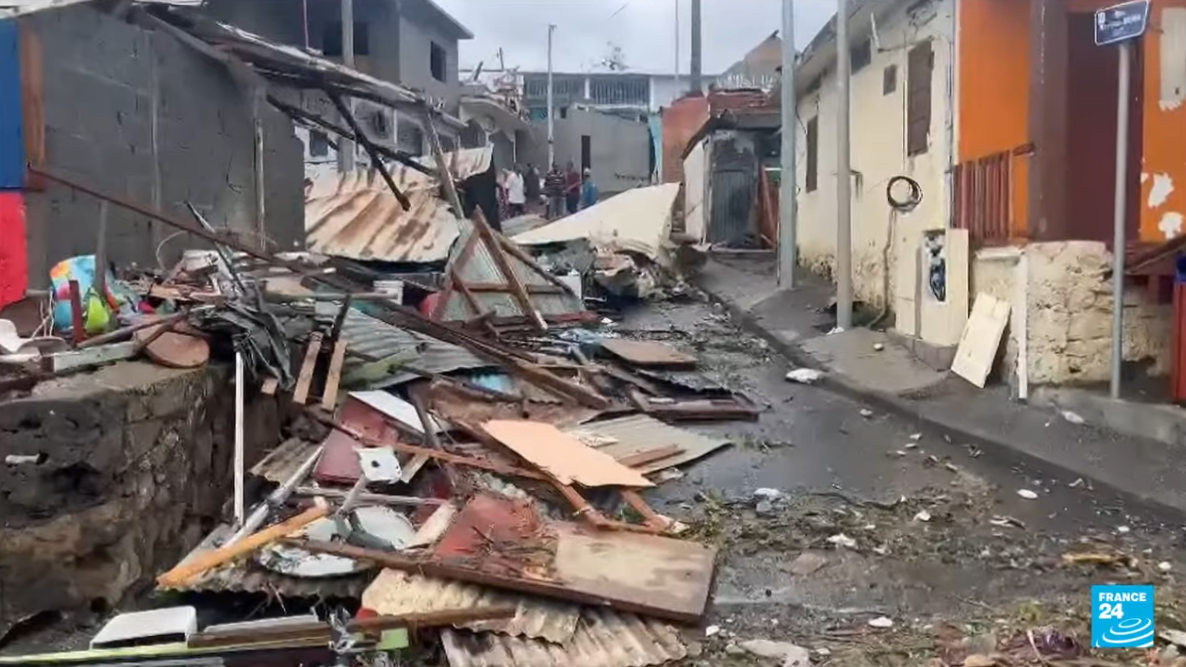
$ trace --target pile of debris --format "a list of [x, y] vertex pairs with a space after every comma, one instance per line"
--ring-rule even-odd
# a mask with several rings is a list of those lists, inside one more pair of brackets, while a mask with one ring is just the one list
[[[23, 370], [3, 388], [18, 391], [42, 379], [142, 355], [157, 363], [183, 369], [234, 361], [237, 414], [234, 509], [187, 557], [157, 579], [158, 590], [194, 596], [195, 604], [117, 616], [92, 641], [91, 650], [70, 656], [3, 658], [0, 664], [107, 664], [129, 659], [158, 660], [252, 656], [271, 660], [300, 655], [307, 665], [349, 658], [375, 664], [411, 646], [439, 650], [450, 665], [657, 665], [687, 656], [677, 625], [698, 623], [707, 609], [717, 550], [679, 537], [686, 527], [650, 508], [641, 493], [674, 476], [672, 470], [729, 444], [673, 426], [671, 422], [757, 418], [755, 404], [699, 377], [696, 358], [663, 343], [622, 338], [609, 321], [587, 310], [576, 288], [490, 226], [478, 207], [469, 219], [455, 218], [458, 232], [440, 276], [398, 275], [399, 293], [356, 279], [326, 256], [270, 256], [210, 228], [192, 208], [195, 224], [149, 210], [150, 216], [208, 241], [214, 249], [192, 252], [165, 274], [111, 275], [93, 255], [66, 261], [55, 274], [53, 326], [66, 335], [2, 340], [7, 365]], [[330, 615], [256, 619], [198, 628], [206, 593], [264, 594], [282, 601], [329, 601]], [[292, 437], [248, 470], [241, 443], [247, 391], [277, 396], [293, 408]], [[446, 166], [441, 178], [453, 211], [462, 210]], [[119, 203], [119, 199], [61, 179], [84, 192]], [[565, 241], [549, 231], [547, 243]]]

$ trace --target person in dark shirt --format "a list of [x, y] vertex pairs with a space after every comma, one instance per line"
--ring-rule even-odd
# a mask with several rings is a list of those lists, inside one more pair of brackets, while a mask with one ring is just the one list
[[571, 161], [567, 163], [565, 177], [564, 192], [568, 214], [576, 213], [579, 209], [582, 181], [580, 173], [576, 170], [574, 165]]
[[553, 164], [551, 169], [545, 178], [544, 185], [545, 193], [548, 199], [548, 218], [554, 220], [564, 215], [565, 195], [565, 175], [560, 170], [557, 164]]
[[531, 212], [537, 211], [540, 202], [541, 192], [541, 178], [539, 172], [533, 164], [528, 164], [522, 175], [524, 182], [527, 210]]

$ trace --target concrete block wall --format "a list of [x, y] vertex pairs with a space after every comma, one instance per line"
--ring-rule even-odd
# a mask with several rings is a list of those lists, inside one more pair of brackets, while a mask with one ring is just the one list
[[[250, 94], [236, 85], [226, 68], [162, 33], [152, 32], [81, 4], [24, 16], [20, 26], [39, 44], [42, 74], [43, 119], [26, 118], [26, 125], [39, 121], [44, 124], [46, 164], [52, 169], [96, 187], [192, 221], [184, 203], [191, 201], [214, 226], [257, 233], [254, 129]], [[27, 192], [31, 287], [45, 286], [49, 267], [68, 256], [93, 253], [97, 244], [98, 200], [52, 183], [42, 191]], [[287, 118], [264, 104], [265, 235], [286, 251], [303, 245], [302, 202], [302, 149]], [[118, 264], [156, 265], [157, 247], [175, 230], [112, 205], [108, 212], [108, 257]], [[176, 260], [183, 248], [203, 245], [195, 239], [184, 238], [172, 240], [162, 252], [166, 265]]]
[[[146, 362], [129, 362], [40, 384], [30, 397], [0, 403], [0, 434], [5, 454], [40, 456], [40, 461], [0, 467], [0, 637], [17, 621], [45, 611], [69, 612], [111, 608], [147, 587], [155, 575], [173, 565], [212, 527], [231, 491], [232, 478], [234, 406], [227, 368], [214, 367], [185, 371], [165, 369]], [[280, 439], [280, 412], [274, 399], [258, 396], [247, 405], [246, 449], [249, 466]]]
[[[1112, 288], [1107, 272], [1111, 265], [1111, 254], [1103, 243], [1088, 241], [1033, 243], [1016, 250], [991, 249], [979, 252], [972, 265], [972, 297], [983, 291], [1014, 304], [1005, 351], [1005, 371], [1015, 377], [1020, 348], [1023, 343], [1030, 385], [1058, 385], [1103, 382], [1110, 378]], [[1124, 361], [1142, 364], [1151, 375], [1168, 374], [1171, 354], [1172, 306], [1152, 303], [1146, 290], [1131, 287], [1124, 295]], [[1023, 342], [1017, 334], [1023, 327], [1027, 337]], [[1005, 252], [1014, 252], [1016, 259], [1004, 257]]]

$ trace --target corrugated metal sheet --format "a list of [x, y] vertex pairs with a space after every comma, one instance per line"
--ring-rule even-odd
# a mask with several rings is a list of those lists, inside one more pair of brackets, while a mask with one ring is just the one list
[[[265, 569], [250, 559], [242, 559], [233, 564], [210, 571], [186, 585], [164, 589], [182, 592], [216, 593], [220, 592], [243, 593], [259, 593], [286, 598], [325, 599], [358, 599], [375, 576], [375, 571], [342, 577], [306, 579], [279, 574]], [[213, 549], [234, 533], [233, 529], [225, 524], [221, 524], [183, 559], [182, 564], [206, 551]]]
[[[446, 205], [431, 188], [408, 190], [401, 187], [411, 202], [411, 208], [405, 211], [377, 172], [360, 170], [330, 181], [335, 187], [314, 187], [305, 201], [305, 225], [309, 248], [315, 252], [357, 260], [420, 263], [444, 262], [458, 234], [456, 220]], [[404, 173], [422, 175], [407, 168]]]
[[685, 429], [678, 428], [644, 415], [635, 415], [626, 417], [584, 424], [578, 427], [568, 429], [569, 433], [580, 437], [584, 432], [617, 440], [612, 444], [600, 444], [592, 438], [586, 443], [618, 459], [674, 445], [678, 446], [684, 451], [674, 456], [640, 466], [635, 469], [645, 474], [695, 461], [729, 444], [728, 440], [707, 437]]
[[[506, 284], [507, 280], [500, 270], [490, 247], [480, 239], [464, 265], [456, 265], [456, 259], [472, 235], [477, 233], [474, 223], [468, 220], [459, 220], [461, 235], [455, 247], [450, 266], [456, 269], [461, 280], [467, 283]], [[531, 304], [544, 316], [577, 313], [584, 311], [583, 301], [568, 293], [530, 293]], [[484, 312], [492, 312], [495, 317], [521, 317], [526, 315], [510, 291], [502, 292], [482, 291], [473, 295]], [[442, 321], [456, 321], [472, 319], [476, 315], [469, 308], [461, 293], [454, 291], [445, 304], [440, 316]], [[549, 286], [553, 284], [518, 258], [508, 255], [507, 260], [512, 270], [525, 286]]]
[[[61, 8], [78, 4], [93, 2], [95, 0], [0, 0], [0, 16], [7, 16], [24, 15], [46, 10]], [[136, 0], [142, 3], [178, 6], [185, 7], [196, 7], [201, 5], [204, 0]]]
[[[352, 308], [348, 313], [343, 325], [342, 336], [348, 346], [348, 358], [345, 366], [348, 371], [370, 361], [375, 361], [419, 350], [419, 354], [408, 364], [419, 370], [434, 373], [446, 373], [458, 370], [491, 368], [493, 364], [483, 360], [463, 348], [440, 340], [402, 329], [365, 314]], [[373, 389], [380, 389], [404, 383], [419, 377], [415, 374], [406, 372], [397, 374], [369, 387]], [[336, 313], [340, 304], [325, 304], [323, 314], [331, 318], [330, 311]]]
[[515, 637], [519, 636], [544, 640], [555, 643], [564, 643], [571, 639], [576, 631], [580, 613], [579, 606], [567, 604], [460, 582], [392, 570], [383, 570], [362, 595], [362, 606], [383, 615], [393, 615], [465, 608], [514, 606], [517, 610], [514, 619], [461, 624], [455, 627], [479, 631], [495, 632]]
[[295, 438], [287, 440], [268, 453], [265, 457], [250, 470], [251, 474], [261, 477], [278, 484], [282, 484], [294, 475], [300, 467], [313, 453], [318, 444]]
[[687, 650], [674, 627], [661, 622], [631, 614], [619, 613], [606, 609], [584, 608], [576, 633], [567, 643], [560, 644], [490, 633], [478, 633], [447, 629], [442, 632], [442, 641], [449, 664], [453, 667], [643, 667], [662, 664], [686, 658]]
[[[456, 220], [443, 200], [438, 197], [438, 179], [394, 162], [389, 168], [393, 181], [412, 203], [408, 211], [397, 201], [377, 170], [359, 170], [343, 175], [331, 172], [318, 179], [306, 196], [305, 223], [310, 249], [316, 252], [358, 260], [421, 263], [432, 263], [446, 260], [459, 232]], [[487, 146], [446, 153], [446, 161], [454, 178], [460, 181], [485, 172], [492, 166], [493, 148]], [[435, 161], [431, 158], [420, 158], [421, 164], [434, 169]]]
[[597, 248], [612, 251], [626, 251], [639, 253], [657, 262], [663, 262], [663, 248], [670, 234], [672, 218], [672, 208], [680, 186], [676, 184], [665, 184], [629, 190], [543, 227], [516, 236], [511, 240], [521, 245], [539, 245], [587, 239]]

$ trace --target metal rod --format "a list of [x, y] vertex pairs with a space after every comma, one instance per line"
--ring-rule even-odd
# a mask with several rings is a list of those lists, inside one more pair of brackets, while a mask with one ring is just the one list
[[[340, 0], [342, 62], [345, 67], [353, 69], [355, 65], [354, 50], [354, 11], [353, 0]], [[343, 173], [350, 173], [355, 168], [354, 142], [344, 137], [339, 141], [338, 154], [338, 160], [339, 170]], [[348, 99], [347, 104], [349, 109], [353, 110], [353, 101]]]
[[794, 19], [793, 0], [782, 0], [782, 25], [781, 150], [779, 231], [778, 236], [778, 279], [780, 288], [790, 289], [795, 287], [794, 273], [797, 263], [797, 103], [794, 72], [795, 62]]
[[674, 46], [674, 77], [676, 93], [676, 98], [681, 97], [680, 84], [680, 65], [681, 61], [680, 46], [681, 38], [679, 16], [679, 4], [680, 0], [673, 0], [674, 8], [674, 37], [675, 41]]
[[260, 503], [246, 519], [238, 531], [223, 544], [224, 547], [233, 544], [258, 530], [267, 518], [272, 509], [283, 505], [299, 483], [306, 477], [316, 464], [325, 446], [321, 444], [283, 484], [274, 490], [264, 502]]
[[701, 0], [691, 0], [691, 43], [690, 48], [691, 52], [690, 73], [690, 89], [693, 94], [702, 92], [702, 23]]
[[411, 203], [407, 196], [399, 190], [374, 143], [366, 136], [356, 119], [353, 110], [342, 96], [327, 88], [323, 90], [330, 98], [338, 112], [347, 123], [372, 162], [371, 166], [379, 172], [390, 190], [405, 211], [410, 210]]
[[838, 96], [837, 131], [837, 227], [836, 269], [837, 279], [837, 328], [845, 330], [852, 328], [852, 269], [851, 212], [850, 117], [850, 85], [851, 81], [848, 24], [848, 0], [838, 0], [837, 25], [837, 52]]
[[548, 165], [549, 169], [555, 162], [554, 131], [554, 117], [555, 113], [554, 106], [553, 63], [553, 34], [556, 28], [555, 24], [549, 24], [547, 38], [547, 91], [546, 95], [547, 115], [547, 125]]
[[1123, 321], [1126, 235], [1126, 211], [1129, 110], [1131, 43], [1126, 41], [1119, 44], [1119, 75], [1117, 105], [1117, 122], [1115, 178], [1113, 258], [1113, 306], [1110, 395], [1115, 399], [1120, 397], [1123, 356]]
[[234, 444], [234, 514], [236, 527], [241, 527], [246, 519], [245, 506], [245, 460], [244, 437], [245, 407], [244, 376], [244, 361], [242, 352], [236, 350], [235, 359], [235, 421]]
[[105, 201], [99, 201], [99, 222], [97, 234], [97, 243], [95, 257], [95, 288], [103, 304], [104, 308], [108, 309], [107, 290], [107, 245], [109, 204]]

